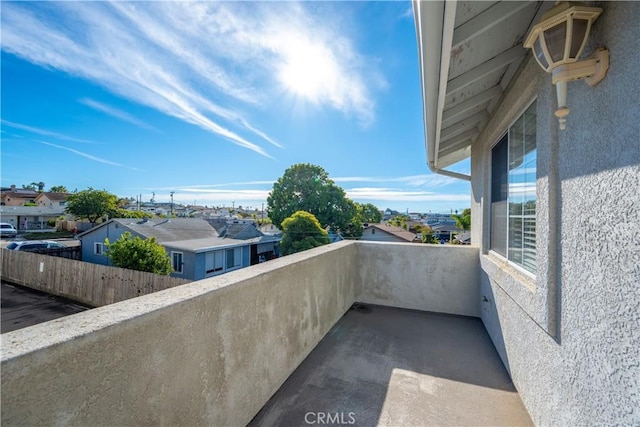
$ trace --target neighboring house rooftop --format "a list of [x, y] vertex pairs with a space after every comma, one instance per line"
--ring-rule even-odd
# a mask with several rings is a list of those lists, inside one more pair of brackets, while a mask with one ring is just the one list
[[158, 243], [170, 242], [217, 237], [218, 235], [214, 228], [205, 220], [193, 218], [178, 218], [164, 219], [156, 218], [145, 220], [126, 218], [119, 218], [108, 221], [81, 234], [81, 237], [111, 222], [115, 222], [129, 230], [148, 238], [154, 237]]
[[236, 239], [216, 237], [212, 237], [177, 241], [165, 242], [165, 245], [173, 249], [177, 249], [192, 252], [207, 252], [215, 248], [233, 247], [244, 246], [251, 244], [269, 243], [279, 241], [279, 239], [269, 236], [261, 236], [248, 239]]
[[369, 224], [366, 228], [374, 228], [381, 231], [395, 235], [397, 237], [407, 241], [408, 242], [413, 242], [416, 238], [416, 234], [403, 229], [404, 228], [394, 226], [384, 223], [377, 224]]
[[42, 198], [40, 197], [46, 196], [50, 201], [55, 202], [60, 201], [64, 201], [71, 195], [67, 193], [51, 192], [44, 192], [38, 194], [37, 199]]
[[431, 226], [431, 227], [434, 232], [440, 232], [438, 233], [445, 232], [456, 232], [463, 231], [454, 224], [440, 224]]
[[262, 236], [263, 234], [256, 228], [254, 224], [248, 223], [232, 223], [228, 224], [221, 236], [225, 238], [245, 240]]

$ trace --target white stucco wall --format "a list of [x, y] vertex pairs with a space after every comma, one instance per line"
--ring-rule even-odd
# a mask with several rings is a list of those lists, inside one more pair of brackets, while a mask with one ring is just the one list
[[[640, 425], [640, 417], [640, 204], [640, 89], [639, 78], [640, 2], [602, 2], [604, 12], [595, 25], [585, 55], [602, 45], [611, 51], [611, 66], [606, 78], [592, 89], [583, 82], [569, 83], [568, 104], [571, 109], [566, 131], [559, 131], [553, 112], [556, 107], [555, 90], [548, 75], [532, 59], [524, 68], [472, 152], [472, 240], [482, 242], [481, 271], [481, 308], [482, 318], [534, 422], [539, 425]], [[538, 273], [532, 280], [489, 251], [490, 148], [533, 97], [537, 97], [537, 133], [538, 161], [536, 235]]]
[[417, 244], [405, 243], [369, 242], [357, 246], [358, 272], [360, 287], [357, 301], [367, 303], [410, 309], [479, 317], [479, 285], [478, 247], [465, 246]]

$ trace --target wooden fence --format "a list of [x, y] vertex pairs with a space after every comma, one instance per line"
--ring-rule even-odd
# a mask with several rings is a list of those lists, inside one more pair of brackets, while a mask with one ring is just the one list
[[8, 250], [3, 248], [0, 252], [2, 269], [0, 273], [0, 278], [4, 281], [27, 287], [74, 300], [95, 307], [101, 306], [144, 295], [181, 285], [190, 282], [189, 280], [120, 268], [100, 265], [35, 253]]

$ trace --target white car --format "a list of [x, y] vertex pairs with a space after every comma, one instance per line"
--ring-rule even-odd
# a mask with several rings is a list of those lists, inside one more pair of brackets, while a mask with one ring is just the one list
[[29, 241], [13, 242], [9, 243], [6, 248], [10, 250], [23, 251], [37, 251], [41, 249], [60, 248], [64, 248], [68, 247], [60, 243], [54, 241], [38, 240]]
[[5, 236], [15, 237], [17, 235], [17, 231], [12, 224], [8, 223], [0, 223], [0, 236], [4, 237]]

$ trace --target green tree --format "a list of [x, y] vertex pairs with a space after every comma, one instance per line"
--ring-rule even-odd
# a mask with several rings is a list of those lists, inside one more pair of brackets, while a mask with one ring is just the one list
[[450, 216], [456, 221], [456, 226], [460, 229], [466, 231], [470, 230], [471, 222], [471, 209], [466, 207], [461, 214], [454, 214]]
[[108, 212], [108, 216], [111, 218], [134, 218], [136, 219], [151, 218], [154, 216], [152, 213], [141, 211], [135, 211], [119, 208], [114, 209]]
[[86, 219], [93, 224], [99, 219], [113, 213], [117, 208], [116, 204], [118, 199], [116, 195], [110, 193], [105, 190], [95, 190], [91, 188], [72, 194], [68, 198], [66, 212], [71, 214], [80, 219]]
[[124, 232], [119, 239], [110, 244], [108, 237], [105, 241], [106, 249], [105, 254], [111, 261], [112, 265], [123, 268], [153, 273], [163, 275], [168, 275], [173, 271], [171, 265], [169, 257], [164, 248], [154, 240], [156, 238], [143, 239], [138, 236], [132, 237], [129, 232]]
[[358, 214], [360, 217], [361, 222], [366, 223], [381, 223], [383, 215], [380, 210], [374, 205], [370, 203], [365, 204], [355, 203], [358, 210]]
[[409, 217], [405, 215], [396, 215], [389, 219], [388, 224], [398, 227], [400, 227], [406, 230], [407, 228], [407, 221]]
[[52, 186], [49, 191], [55, 193], [68, 193], [68, 191], [66, 187], [62, 185], [57, 185], [59, 186]]
[[281, 229], [284, 220], [298, 211], [302, 210], [314, 214], [323, 229], [328, 226], [336, 232], [343, 232], [348, 229], [351, 222], [356, 215], [356, 205], [348, 199], [343, 189], [335, 185], [323, 168], [319, 166], [308, 164], [295, 164], [286, 170], [283, 176], [276, 181], [270, 194], [267, 199], [267, 213], [274, 225]]
[[425, 243], [439, 243], [438, 239], [433, 235], [433, 231], [431, 227], [427, 225], [419, 225], [415, 227], [415, 228], [418, 233], [421, 233], [422, 237], [422, 242]]
[[282, 222], [283, 237], [280, 244], [280, 248], [283, 255], [287, 255], [299, 252], [330, 243], [328, 233], [323, 229], [315, 216], [309, 212], [303, 211], [297, 211]]

